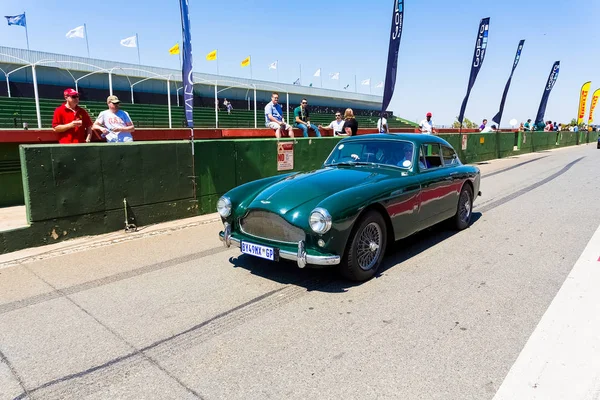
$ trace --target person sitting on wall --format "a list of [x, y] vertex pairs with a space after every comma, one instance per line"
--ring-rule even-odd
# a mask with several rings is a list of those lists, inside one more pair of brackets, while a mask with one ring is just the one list
[[131, 133], [135, 131], [134, 125], [128, 113], [120, 109], [120, 101], [117, 96], [112, 95], [107, 98], [107, 104], [109, 109], [101, 112], [95, 122], [93, 126], [94, 129], [102, 132], [102, 137], [106, 138], [106, 142], [132, 142], [133, 140]]
[[266, 127], [273, 129], [275, 132], [276, 138], [280, 139], [282, 131], [287, 131], [290, 138], [294, 137], [293, 129], [288, 123], [287, 125], [283, 117], [283, 113], [281, 105], [279, 103], [279, 95], [277, 92], [273, 92], [271, 98], [271, 102], [265, 106], [265, 123]]
[[308, 109], [308, 104], [307, 99], [303, 98], [301, 101], [301, 105], [294, 109], [294, 114], [295, 120], [294, 127], [301, 129], [304, 137], [308, 137], [308, 130], [309, 128], [314, 130], [317, 137], [321, 137], [321, 135], [318, 127], [310, 123], [310, 117]]
[[319, 129], [333, 129], [333, 136], [349, 136], [344, 132], [343, 131], [344, 121], [342, 118], [341, 112], [336, 112], [335, 115], [335, 120], [331, 122], [328, 126], [324, 127], [321, 125], [318, 126]]
[[79, 93], [70, 88], [64, 91], [65, 103], [55, 109], [52, 124], [53, 129], [58, 135], [58, 142], [62, 144], [91, 142], [91, 131], [92, 123], [88, 113], [83, 108], [79, 107]]

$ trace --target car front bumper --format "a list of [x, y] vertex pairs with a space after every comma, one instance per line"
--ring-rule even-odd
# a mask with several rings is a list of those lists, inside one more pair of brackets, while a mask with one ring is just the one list
[[[304, 241], [299, 241], [296, 252], [289, 251], [284, 249], [279, 249], [279, 256], [281, 259], [285, 259], [297, 262], [299, 268], [304, 268], [307, 264], [325, 266], [331, 266], [339, 264], [341, 261], [341, 257], [336, 255], [315, 255], [307, 254]], [[219, 235], [220, 240], [223, 241], [225, 247], [234, 246], [240, 248], [240, 239], [236, 238], [232, 236], [230, 226], [227, 224], [224, 231], [220, 232]]]

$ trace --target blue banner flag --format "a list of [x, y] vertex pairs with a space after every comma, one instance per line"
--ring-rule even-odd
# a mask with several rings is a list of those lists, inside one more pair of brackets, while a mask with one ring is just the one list
[[183, 47], [182, 76], [184, 90], [183, 88], [185, 115], [188, 127], [194, 128], [193, 113], [194, 98], [193, 75], [192, 48], [191, 43], [191, 37], [189, 13], [189, 0], [180, 0], [181, 17], [182, 25]]
[[385, 81], [381, 114], [385, 112], [392, 98], [396, 81], [398, 56], [403, 24], [403, 12], [404, 0], [394, 0], [393, 12], [390, 37], [388, 55]]
[[551, 91], [555, 84], [559, 74], [560, 65], [560, 61], [556, 61], [553, 66], [547, 81], [543, 94], [542, 98], [535, 121], [536, 125], [544, 122], [544, 117], [549, 96]]
[[506, 99], [514, 72], [520, 60], [521, 54], [524, 44], [525, 40], [521, 40], [519, 43], [515, 58], [513, 64], [512, 70], [508, 80], [505, 87], [502, 97], [499, 110], [497, 114], [491, 120], [496, 123], [500, 128], [500, 124], [505, 104]]
[[476, 79], [484, 60], [487, 49], [490, 17], [481, 19], [479, 26], [471, 68], [470, 77], [465, 98], [462, 103], [458, 119], [459, 123], [462, 124], [469, 96]]
[[26, 27], [26, 20], [25, 13], [22, 14], [14, 16], [4, 16], [7, 20], [9, 26], [12, 25], [16, 25]]

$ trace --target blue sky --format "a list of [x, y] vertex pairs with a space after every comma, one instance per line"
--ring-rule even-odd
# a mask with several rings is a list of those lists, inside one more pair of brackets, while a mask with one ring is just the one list
[[[547, 107], [546, 119], [567, 122], [576, 116], [580, 87], [585, 81], [592, 80], [592, 90], [600, 87], [600, 42], [594, 24], [600, 17], [600, 2], [596, 0], [533, 0], [479, 1], [405, 0], [405, 15], [395, 93], [389, 108], [402, 117], [419, 121], [430, 110], [437, 125], [450, 125], [457, 115], [466, 90], [477, 28], [480, 18], [491, 17], [488, 51], [470, 98], [465, 117], [478, 121], [485, 117], [489, 119], [496, 113], [519, 40], [526, 39], [521, 61], [514, 75], [503, 117], [503, 126], [513, 117], [521, 121], [535, 117], [545, 83], [554, 61], [561, 60], [561, 71]], [[370, 77], [374, 94], [383, 94], [375, 85], [384, 80], [392, 6], [392, 0], [359, 1], [355, 0], [250, 2], [241, 0], [211, 1], [190, 0], [194, 65], [195, 72], [216, 73], [216, 63], [205, 61], [206, 52], [219, 49], [219, 74], [237, 77], [250, 77], [250, 68], [240, 68], [240, 61], [251, 54], [253, 78], [276, 81], [278, 72], [268, 69], [269, 64], [278, 59], [279, 81], [291, 83], [298, 78], [301, 64], [303, 84], [321, 85], [320, 80], [311, 75], [322, 67], [323, 86], [334, 89], [351, 83], [350, 90], [354, 90], [355, 75], [358, 82], [358, 91], [368, 93], [370, 89], [359, 82]], [[126, 62], [137, 63], [137, 50], [120, 46], [119, 40], [138, 33], [142, 64], [178, 68], [178, 56], [169, 56], [168, 49], [182, 38], [178, 0], [121, 0], [117, 2], [90, 0], [57, 7], [47, 0], [1, 0], [0, 7], [1, 15], [13, 15], [26, 11], [31, 49], [82, 56], [86, 56], [85, 40], [64, 38], [67, 31], [86, 22], [91, 57]], [[4, 19], [0, 25], [0, 45], [26, 48], [24, 28], [6, 25]], [[340, 72], [340, 81], [329, 80], [331, 72]]]

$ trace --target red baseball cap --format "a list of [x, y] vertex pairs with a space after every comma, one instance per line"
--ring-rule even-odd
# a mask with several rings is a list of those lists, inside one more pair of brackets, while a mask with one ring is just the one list
[[64, 91], [64, 96], [74, 96], [74, 95], [78, 96], [79, 94], [78, 92], [71, 88], [69, 88]]
[[426, 117], [431, 117], [432, 115], [431, 111], [430, 113], [429, 111], [426, 115]]

